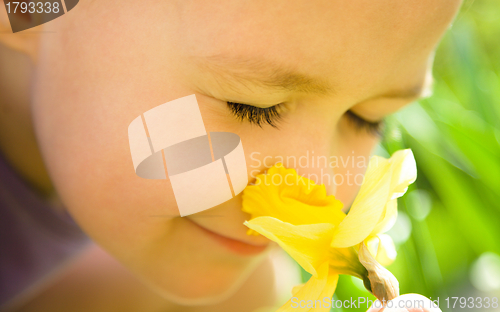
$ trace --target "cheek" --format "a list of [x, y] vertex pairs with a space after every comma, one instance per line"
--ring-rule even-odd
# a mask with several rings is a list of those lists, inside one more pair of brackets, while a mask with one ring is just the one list
[[[96, 52], [86, 49], [84, 43], [80, 46], [65, 46], [56, 40], [50, 44], [54, 49], [45, 53], [38, 69], [33, 105], [35, 125], [39, 142], [48, 170], [59, 194], [69, 211], [85, 232], [134, 272], [164, 291], [182, 297], [207, 297], [219, 295], [232, 287], [243, 276], [253, 264], [254, 260], [241, 259], [227, 252], [178, 218], [171, 219], [179, 213], [169, 180], [154, 180], [138, 178], [134, 171], [128, 141], [128, 126], [132, 120], [152, 107], [194, 93], [178, 83], [174, 72], [170, 71], [170, 78], [158, 79], [159, 73], [152, 71], [145, 75], [140, 67], [114, 66]], [[121, 49], [110, 46], [108, 52], [129, 60]], [[105, 43], [94, 37], [94, 44], [100, 44], [104, 50]], [[77, 34], [83, 38], [89, 38], [89, 34]]]
[[[165, 218], [179, 215], [169, 180], [150, 180], [137, 177], [134, 171], [128, 140], [128, 126], [132, 120], [150, 108], [194, 92], [180, 85], [176, 70], [165, 65], [172, 56], [167, 54], [159, 55], [163, 48], [153, 46], [152, 42], [140, 42], [144, 37], [132, 32], [122, 32], [117, 41], [102, 37], [100, 33], [84, 27], [70, 28], [71, 36], [80, 40], [74, 43], [62, 27], [51, 36], [44, 36], [41, 47], [40, 58], [34, 83], [33, 116], [39, 144], [52, 180], [65, 205], [82, 228], [94, 239], [114, 254], [120, 253], [125, 257], [148, 244], [156, 244], [155, 240], [165, 232]], [[135, 42], [137, 46], [124, 47], [125, 42]], [[108, 29], [103, 29], [101, 33], [106, 34]]]
[[[121, 67], [108, 66], [95, 55], [81, 50], [73, 51], [69, 50], [67, 55], [49, 56], [41, 62], [35, 87], [34, 118], [41, 148], [52, 179], [59, 193], [68, 208], [89, 234], [100, 240], [112, 235], [114, 240], [136, 240], [135, 233], [144, 231], [141, 227], [153, 223], [151, 215], [172, 214], [167, 207], [174, 207], [168, 183], [164, 180], [152, 180], [140, 179], [136, 176], [132, 166], [127, 134], [128, 123], [146, 109], [147, 103], [158, 103], [158, 92], [151, 92], [149, 96], [141, 95], [139, 90], [144, 90], [140, 80], [131, 79], [126, 83], [110, 76], [119, 77], [125, 75], [135, 78], [139, 74]], [[78, 60], [71, 58], [72, 51], [79, 56]], [[108, 73], [103, 73], [99, 68], [107, 68]], [[58, 66], [63, 66], [65, 70], [57, 70]]]

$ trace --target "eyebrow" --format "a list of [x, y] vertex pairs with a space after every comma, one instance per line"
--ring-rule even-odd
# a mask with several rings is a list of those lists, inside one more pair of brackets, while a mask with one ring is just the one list
[[[238, 87], [233, 83], [236, 82], [250, 89], [248, 85], [258, 86], [285, 91], [300, 92], [308, 94], [327, 95], [335, 93], [335, 88], [329, 83], [326, 80], [306, 75], [289, 66], [278, 65], [274, 63], [265, 60], [242, 58], [231, 58], [227, 56], [219, 55], [213, 55], [211, 56], [193, 58], [199, 67], [213, 75], [219, 84], [238, 91]], [[433, 79], [432, 75], [427, 75], [425, 79], [413, 85], [408, 88], [396, 89], [379, 94], [369, 99], [375, 99], [384, 98], [413, 101], [426, 97], [432, 96], [433, 90]]]
[[[195, 60], [201, 68], [212, 74], [219, 84], [223, 84], [234, 89], [237, 89], [233, 82], [234, 81], [246, 87], [250, 85], [259, 86], [266, 88], [307, 93], [324, 94], [331, 94], [335, 90], [325, 80], [306, 75], [289, 66], [278, 65], [273, 62], [242, 58], [231, 58], [219, 55], [197, 58]], [[223, 78], [231, 78], [219, 80], [217, 74]]]

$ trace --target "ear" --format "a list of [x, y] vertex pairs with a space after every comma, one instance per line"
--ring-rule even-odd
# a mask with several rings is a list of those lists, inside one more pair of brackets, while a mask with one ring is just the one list
[[[5, 5], [5, 0], [0, 0], [0, 44], [1, 44], [9, 48], [27, 55], [35, 61], [37, 45], [39, 38], [39, 31], [30, 31], [18, 33], [13, 33], [11, 27], [11, 20], [18, 25], [26, 25], [26, 28], [37, 22], [33, 20], [37, 17], [30, 13], [18, 14], [12, 14], [9, 21], [9, 19]], [[32, 30], [38, 30], [37, 27]]]

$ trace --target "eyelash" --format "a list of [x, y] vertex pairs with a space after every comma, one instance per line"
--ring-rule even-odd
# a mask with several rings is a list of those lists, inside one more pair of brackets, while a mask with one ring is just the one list
[[260, 127], [267, 124], [277, 129], [277, 124], [281, 118], [278, 108], [279, 108], [279, 104], [271, 107], [264, 108], [243, 104], [231, 102], [227, 102], [227, 104], [232, 113], [238, 120], [243, 121], [247, 121]]
[[[281, 118], [279, 111], [279, 104], [271, 107], [263, 108], [239, 103], [227, 102], [228, 107], [236, 118], [241, 121], [247, 121], [260, 127], [267, 124], [277, 129], [277, 124]], [[364, 119], [349, 110], [345, 114], [358, 130], [363, 130], [370, 134], [377, 136], [382, 136], [384, 121], [376, 122], [371, 122]]]
[[348, 110], [345, 115], [348, 117], [350, 122], [359, 130], [363, 130], [370, 134], [374, 135], [375, 136], [380, 137], [383, 135], [384, 121], [373, 122], [369, 121], [366, 120], [356, 114], [350, 110]]

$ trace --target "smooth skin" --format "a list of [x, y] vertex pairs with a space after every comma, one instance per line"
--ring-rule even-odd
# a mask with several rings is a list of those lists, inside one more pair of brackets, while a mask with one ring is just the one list
[[[61, 202], [82, 228], [100, 247], [94, 247], [82, 256], [92, 260], [77, 262], [87, 269], [110, 265], [122, 274], [129, 285], [138, 289], [137, 302], [144, 305], [143, 311], [171, 310], [188, 311], [208, 311], [226, 303], [236, 296], [242, 296], [234, 310], [245, 311], [242, 298], [259, 306], [274, 303], [275, 295], [269, 257], [266, 252], [251, 256], [233, 252], [208, 235], [206, 230], [252, 245], [263, 246], [269, 243], [264, 237], [246, 235], [240, 196], [218, 206], [187, 218], [180, 218], [169, 181], [138, 179], [132, 167], [127, 135], [128, 124], [143, 112], [168, 101], [196, 93], [207, 131], [225, 131], [239, 134], [244, 147], [250, 180], [271, 165], [279, 157], [300, 157], [313, 152], [315, 156], [368, 157], [379, 140], [377, 136], [355, 126], [345, 113], [349, 110], [367, 121], [378, 121], [427, 93], [430, 87], [433, 50], [458, 11], [460, 0], [381, 1], [259, 1], [220, 0], [216, 1], [82, 1], [72, 11], [60, 18], [25, 32], [11, 34], [5, 11], [0, 9], [0, 150], [21, 176], [48, 199]], [[309, 177], [345, 177], [344, 182], [325, 182], [330, 193], [349, 206], [359, 187], [347, 181], [348, 175], [362, 174], [365, 169], [349, 163], [339, 169], [322, 166], [296, 167], [299, 174]], [[266, 125], [260, 127], [234, 117], [226, 105], [226, 100], [266, 108], [280, 103], [281, 118], [277, 128]], [[94, 302], [93, 311], [107, 310], [101, 305], [116, 301], [112, 294], [122, 290], [108, 286], [110, 299], [97, 300], [93, 293], [82, 290], [74, 302]], [[101, 283], [107, 274], [94, 274], [88, 284], [89, 289]], [[64, 278], [66, 283], [78, 283], [78, 269]], [[242, 292], [242, 283], [261, 294], [250, 291]], [[135, 276], [146, 283], [154, 292], [137, 282]], [[54, 294], [52, 305], [65, 296]], [[26, 311], [36, 311], [36, 299]]]

